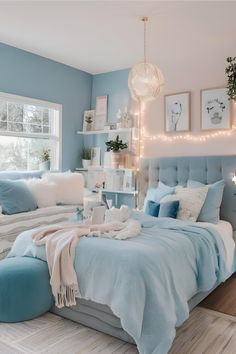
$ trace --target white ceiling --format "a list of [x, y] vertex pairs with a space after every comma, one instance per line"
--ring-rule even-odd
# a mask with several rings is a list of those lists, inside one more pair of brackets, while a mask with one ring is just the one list
[[236, 2], [230, 1], [137, 1], [0, 1], [0, 41], [94, 74], [126, 68], [143, 59], [143, 26], [138, 17], [144, 15], [149, 16], [148, 33], [148, 59], [162, 67], [168, 61], [175, 61], [177, 65], [185, 57], [191, 59], [200, 55], [204, 57], [204, 53], [210, 50], [218, 56], [222, 47], [229, 49], [229, 55], [235, 55], [236, 45], [236, 23], [235, 19], [236, 9]]

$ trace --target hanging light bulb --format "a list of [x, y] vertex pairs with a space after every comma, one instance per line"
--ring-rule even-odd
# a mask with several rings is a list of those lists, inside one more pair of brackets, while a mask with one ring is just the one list
[[139, 100], [145, 102], [151, 101], [156, 99], [158, 95], [161, 91], [164, 85], [164, 78], [162, 73], [160, 69], [155, 65], [147, 62], [146, 53], [146, 25], [149, 17], [142, 17], [141, 20], [144, 25], [144, 61], [133, 66], [129, 72], [128, 83], [129, 88], [132, 96], [135, 100]]

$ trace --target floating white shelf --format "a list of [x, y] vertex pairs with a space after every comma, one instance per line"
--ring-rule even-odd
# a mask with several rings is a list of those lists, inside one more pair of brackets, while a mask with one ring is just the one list
[[133, 171], [134, 173], [135, 169], [133, 168], [117, 168], [107, 167], [97, 166], [99, 167], [83, 168], [77, 168], [74, 170], [79, 171], [90, 171], [88, 172], [97, 171], [105, 171], [103, 170], [110, 171]]
[[119, 191], [113, 190], [115, 191], [111, 190], [104, 189], [100, 190], [104, 193], [108, 193], [121, 194], [130, 194], [128, 195], [132, 194], [130, 195], [138, 194], [138, 192], [134, 190], [132, 191], [123, 191], [117, 190]]
[[128, 132], [128, 133], [132, 131], [133, 128], [124, 128], [120, 129], [113, 129], [107, 130], [91, 131], [77, 131], [77, 134], [80, 135], [91, 135], [106, 134], [115, 133]]

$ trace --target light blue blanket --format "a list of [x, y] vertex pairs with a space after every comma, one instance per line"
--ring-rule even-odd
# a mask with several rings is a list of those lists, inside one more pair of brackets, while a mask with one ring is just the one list
[[[187, 318], [189, 314], [188, 303], [188, 293], [193, 283], [195, 283], [198, 291], [208, 291], [218, 282], [224, 281], [229, 275], [226, 271], [223, 252], [223, 244], [219, 234], [212, 228], [205, 229], [194, 224], [167, 218], [156, 218], [148, 217], [141, 213], [135, 213], [134, 217], [142, 223], [142, 234], [134, 238], [122, 241], [104, 238], [82, 238], [77, 245], [75, 263], [78, 280], [82, 297], [99, 303], [108, 305], [121, 320], [122, 327], [133, 337], [141, 354], [166, 354], [170, 348], [175, 335], [175, 328], [181, 325]], [[44, 246], [36, 247], [32, 244], [31, 238], [32, 230], [22, 233], [16, 240], [9, 257], [20, 256], [36, 257], [46, 261]]]

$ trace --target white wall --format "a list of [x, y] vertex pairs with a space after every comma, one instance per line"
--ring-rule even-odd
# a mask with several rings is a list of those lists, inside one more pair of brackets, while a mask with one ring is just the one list
[[[158, 97], [156, 101], [152, 102], [146, 107], [146, 111], [144, 115], [144, 125], [148, 135], [164, 134], [164, 95], [167, 94], [187, 91], [191, 91], [191, 130], [190, 134], [199, 137], [205, 134], [214, 133], [214, 131], [204, 132], [200, 130], [200, 90], [205, 88], [226, 87], [227, 80], [224, 71], [227, 64], [226, 57], [235, 55], [235, 48], [231, 47], [227, 41], [225, 46], [223, 40], [215, 51], [209, 46], [208, 50], [203, 53], [199, 53], [199, 57], [183, 57], [182, 61], [176, 64], [174, 57], [162, 66], [162, 70], [165, 77], [165, 87], [163, 93]], [[155, 141], [145, 140], [144, 157], [166, 156], [197, 155], [219, 155], [236, 154], [236, 130], [231, 132], [231, 136], [222, 136], [209, 139], [204, 142], [192, 142], [183, 140], [172, 142]], [[232, 106], [232, 121], [236, 126], [236, 103], [234, 102]], [[191, 53], [191, 46], [196, 46], [196, 43], [189, 43], [189, 49]], [[175, 133], [182, 136], [185, 133]], [[173, 132], [167, 136], [173, 136]]]

